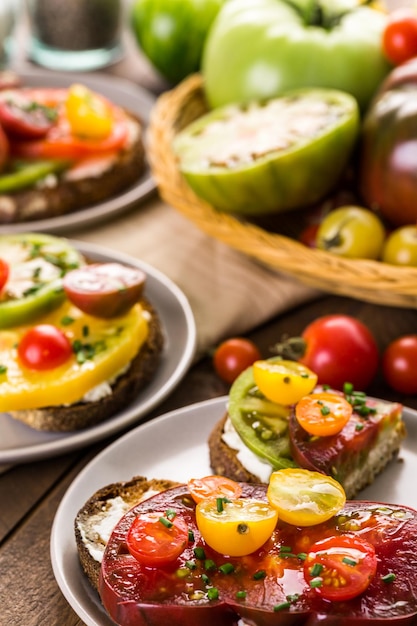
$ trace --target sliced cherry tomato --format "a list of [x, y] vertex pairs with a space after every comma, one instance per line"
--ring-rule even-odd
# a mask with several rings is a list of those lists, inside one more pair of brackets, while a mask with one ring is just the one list
[[396, 65], [399, 65], [417, 55], [417, 12], [409, 8], [400, 8], [390, 13], [387, 19], [387, 23], [383, 33], [382, 43], [384, 52], [389, 61]]
[[63, 332], [55, 326], [48, 324], [40, 324], [27, 331], [20, 341], [17, 350], [19, 358], [24, 366], [30, 369], [37, 370], [49, 370], [58, 367], [64, 363], [72, 356], [73, 352], [71, 344], [69, 340]]
[[289, 468], [276, 471], [271, 474], [267, 495], [269, 501], [277, 510], [281, 520], [290, 524], [298, 526], [310, 526], [324, 522], [340, 511], [346, 502], [346, 497], [343, 487], [335, 480], [329, 476], [310, 470], [294, 468]]
[[348, 422], [353, 412], [353, 407], [345, 398], [337, 394], [329, 392], [317, 392], [304, 397], [296, 404], [295, 413], [297, 420], [304, 430], [312, 435], [319, 436], [328, 436], [336, 434], [341, 431]]
[[130, 553], [141, 563], [147, 566], [162, 566], [176, 560], [184, 550], [188, 542], [188, 528], [186, 523], [182, 517], [166, 512], [153, 512], [141, 514], [135, 518], [127, 534], [127, 546]]
[[257, 360], [261, 358], [260, 352], [257, 346], [250, 340], [238, 337], [225, 340], [219, 345], [214, 352], [213, 361], [214, 368], [219, 377], [227, 383], [232, 384], [237, 377]]
[[260, 548], [271, 536], [275, 528], [278, 518], [278, 512], [266, 502], [247, 498], [229, 500], [221, 498], [213, 498], [200, 501], [196, 507], [196, 522], [200, 532], [207, 544], [214, 550], [222, 554], [230, 556], [244, 556], [250, 554]]
[[382, 356], [382, 365], [383, 375], [385, 380], [391, 388], [400, 393], [411, 395], [417, 394], [417, 335], [407, 335], [398, 338], [390, 343], [385, 350]]
[[243, 489], [239, 483], [231, 479], [218, 475], [211, 475], [201, 478], [193, 478], [188, 481], [188, 488], [194, 501], [198, 503], [204, 499], [216, 497], [224, 497], [230, 499], [240, 498]]
[[304, 564], [304, 577], [310, 585], [322, 598], [332, 601], [343, 601], [351, 599], [363, 593], [369, 585], [377, 570], [377, 560], [374, 547], [370, 543], [363, 539], [349, 535], [340, 535], [326, 538], [317, 542], [311, 546]]
[[69, 89], [68, 95], [65, 105], [67, 118], [70, 124], [72, 133], [77, 136], [86, 138], [103, 139], [109, 136], [112, 130], [113, 122], [112, 106], [104, 98], [93, 92], [85, 86], [80, 84], [74, 84]]
[[253, 370], [254, 380], [259, 389], [265, 396], [268, 399], [279, 404], [288, 405], [294, 404], [301, 398], [312, 391], [317, 382], [317, 375], [304, 365], [296, 362], [282, 359], [269, 359], [256, 361], [253, 366]]
[[23, 139], [37, 139], [46, 136], [56, 123], [58, 119], [58, 110], [56, 106], [50, 106], [39, 103], [31, 99], [30, 95], [26, 94], [23, 90], [6, 90], [0, 93], [0, 123], [6, 134]]
[[137, 268], [130, 267], [117, 263], [104, 263], [102, 264], [93, 264], [78, 268], [67, 273], [63, 280], [64, 289], [69, 300], [86, 314], [107, 319], [125, 314], [140, 298], [143, 292], [146, 281], [146, 275]]
[[10, 270], [9, 266], [7, 262], [0, 258], [0, 291], [2, 290], [5, 285], [7, 281], [9, 276]]

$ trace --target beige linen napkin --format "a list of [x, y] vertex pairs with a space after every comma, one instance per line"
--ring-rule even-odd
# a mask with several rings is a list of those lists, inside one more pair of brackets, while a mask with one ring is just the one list
[[197, 329], [197, 351], [198, 355], [217, 344], [221, 339], [242, 334], [256, 327], [277, 314], [321, 295], [319, 291], [302, 285], [294, 279], [281, 275], [207, 235], [173, 208], [167, 205], [156, 196], [144, 204], [112, 221], [71, 232], [72, 238], [102, 246], [127, 254], [147, 262], [165, 274], [179, 286], [188, 298], [195, 317]]

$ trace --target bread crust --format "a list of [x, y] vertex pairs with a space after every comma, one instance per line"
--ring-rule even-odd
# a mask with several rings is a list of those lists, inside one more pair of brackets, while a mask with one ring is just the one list
[[143, 124], [140, 118], [126, 112], [128, 122], [129, 136], [128, 144], [103, 171], [97, 171], [77, 178], [71, 176], [70, 171], [65, 172], [58, 176], [55, 186], [35, 186], [9, 194], [0, 194], [0, 224], [20, 223], [49, 218], [53, 218], [78, 211], [100, 202], [108, 200], [134, 184], [142, 174], [145, 168], [145, 152], [143, 140]]
[[105, 518], [107, 508], [113, 498], [121, 498], [125, 503], [127, 508], [131, 508], [142, 500], [147, 492], [160, 492], [178, 485], [179, 483], [170, 480], [160, 479], [148, 479], [142, 476], [135, 476], [130, 481], [113, 483], [101, 488], [92, 495], [78, 512], [74, 521], [74, 529], [78, 554], [82, 568], [94, 588], [98, 591], [99, 576], [101, 563], [93, 557], [87, 546], [86, 541], [95, 546], [99, 550], [104, 551], [105, 543], [98, 537], [94, 526], [96, 520]]
[[258, 477], [246, 470], [237, 457], [237, 451], [232, 449], [223, 441], [222, 436], [225, 424], [228, 417], [227, 413], [216, 424], [209, 436], [208, 440], [210, 464], [214, 474], [219, 474], [240, 482], [259, 483], [260, 481]]
[[9, 412], [11, 416], [35, 429], [45, 431], [64, 432], [80, 430], [90, 427], [110, 418], [132, 402], [140, 391], [152, 378], [159, 363], [164, 343], [163, 331], [159, 317], [152, 304], [143, 298], [140, 302], [143, 309], [150, 313], [149, 332], [147, 338], [136, 357], [131, 363], [127, 372], [118, 377], [112, 386], [112, 393], [95, 402], [80, 402], [66, 406], [55, 406]]

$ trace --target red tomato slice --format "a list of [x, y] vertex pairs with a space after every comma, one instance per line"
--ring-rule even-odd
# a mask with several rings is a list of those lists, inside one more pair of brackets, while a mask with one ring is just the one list
[[343, 601], [351, 599], [359, 595], [365, 591], [376, 572], [377, 566], [377, 560], [374, 547], [368, 542], [360, 538], [347, 535], [339, 535], [326, 538], [317, 542], [311, 546], [304, 564], [304, 575], [305, 579], [318, 595], [327, 600], [336, 601]]
[[328, 436], [336, 434], [341, 431], [348, 422], [353, 412], [353, 408], [351, 404], [340, 395], [329, 392], [319, 392], [310, 394], [304, 397], [296, 404], [295, 413], [297, 419], [299, 423], [309, 434], [317, 436]]
[[7, 262], [0, 258], [0, 291], [2, 290], [6, 283], [8, 279], [9, 275], [9, 266]]
[[9, 135], [23, 139], [37, 139], [45, 136], [54, 126], [58, 118], [58, 108], [54, 105], [50, 106], [35, 101], [21, 90], [8, 90], [0, 94], [0, 123], [5, 132]]
[[230, 499], [234, 499], [239, 498], [242, 492], [242, 488], [240, 484], [233, 480], [219, 475], [212, 475], [201, 478], [193, 478], [188, 481], [188, 488], [194, 501], [198, 503], [204, 499], [222, 497]]
[[24, 366], [30, 369], [39, 370], [49, 370], [58, 367], [67, 361], [73, 353], [71, 344], [69, 340], [63, 332], [55, 326], [48, 324], [41, 324], [32, 328], [24, 335], [19, 343], [17, 350], [19, 358]]
[[169, 511], [160, 513], [156, 512], [145, 513], [136, 517], [129, 530], [126, 539], [128, 550], [141, 564], [148, 566], [162, 566], [177, 559], [184, 550], [188, 542], [188, 528], [184, 519], [174, 514], [170, 515]]

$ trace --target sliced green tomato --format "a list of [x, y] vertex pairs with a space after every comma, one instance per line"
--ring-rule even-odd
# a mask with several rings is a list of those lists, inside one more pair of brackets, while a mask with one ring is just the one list
[[[288, 430], [289, 407], [269, 401], [257, 388], [254, 380], [253, 366], [246, 369], [235, 381], [232, 385], [229, 393], [228, 414], [235, 429], [242, 440], [251, 451], [271, 464], [274, 469], [279, 469], [285, 467], [294, 467], [295, 463], [291, 460]], [[274, 362], [280, 361], [280, 357], [275, 357], [270, 360]]]
[[180, 170], [196, 194], [213, 205], [218, 210], [249, 215], [257, 215], [284, 211], [309, 205], [324, 197], [335, 186], [347, 163], [359, 132], [359, 116], [357, 103], [353, 97], [343, 92], [324, 89], [301, 89], [266, 102], [254, 102], [246, 106], [231, 105], [216, 109], [198, 119], [178, 134], [173, 144], [174, 151], [178, 157]]
[[282, 359], [281, 361], [261, 360], [255, 362], [253, 366], [253, 373], [255, 382], [261, 392], [270, 400], [277, 403], [285, 405], [290, 405], [294, 404], [313, 390], [317, 382], [317, 375], [304, 365], [300, 364], [296, 362]]
[[196, 522], [200, 532], [207, 544], [216, 551], [222, 554], [230, 556], [244, 556], [256, 551], [270, 538], [275, 528], [278, 518], [277, 510], [266, 502], [245, 498], [234, 499], [230, 501], [220, 498], [205, 499], [196, 505]]
[[343, 487], [332, 478], [321, 473], [303, 469], [291, 468], [273, 472], [270, 478], [267, 494], [270, 504], [276, 508], [281, 520], [290, 524], [303, 527], [319, 524], [329, 519], [343, 508], [346, 498]]
[[81, 254], [66, 240], [48, 235], [27, 233], [29, 234], [4, 235], [0, 237], [0, 258], [6, 261], [10, 269], [8, 278], [0, 294], [0, 329], [8, 328], [28, 323], [59, 306], [66, 299], [62, 284], [62, 277], [68, 271], [84, 264], [84, 260]]

